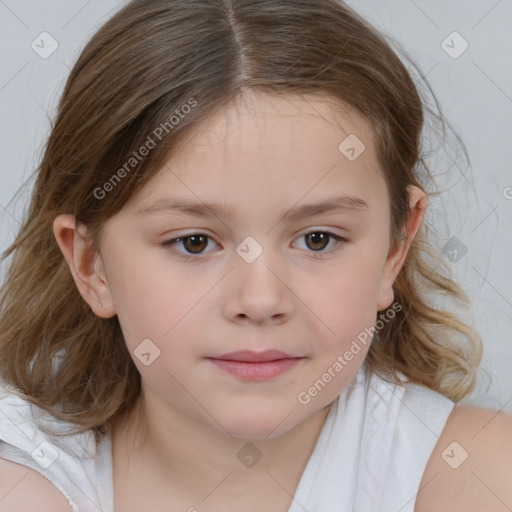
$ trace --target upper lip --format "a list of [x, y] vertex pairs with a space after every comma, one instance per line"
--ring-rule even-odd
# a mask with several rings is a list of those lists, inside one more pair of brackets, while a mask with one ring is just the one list
[[211, 359], [216, 359], [247, 362], [265, 362], [283, 359], [293, 359], [298, 357], [296, 357], [277, 350], [269, 350], [262, 352], [256, 352], [249, 350], [242, 350], [224, 354]]

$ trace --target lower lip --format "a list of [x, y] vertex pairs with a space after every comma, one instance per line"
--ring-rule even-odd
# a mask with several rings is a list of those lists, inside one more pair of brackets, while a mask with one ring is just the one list
[[221, 369], [245, 380], [258, 381], [270, 379], [286, 372], [296, 365], [300, 358], [283, 359], [265, 362], [248, 362], [214, 359], [210, 360]]

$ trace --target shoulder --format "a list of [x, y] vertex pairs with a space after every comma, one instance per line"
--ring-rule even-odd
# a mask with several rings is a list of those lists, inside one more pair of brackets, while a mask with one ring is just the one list
[[36, 510], [39, 512], [71, 512], [71, 507], [64, 496], [51, 482], [38, 472], [25, 466], [0, 458], [0, 510], [3, 512], [32, 512]]
[[431, 512], [448, 509], [452, 512], [501, 512], [512, 508], [512, 417], [504, 412], [471, 406], [455, 406], [449, 417], [427, 464], [418, 492], [414, 512]]

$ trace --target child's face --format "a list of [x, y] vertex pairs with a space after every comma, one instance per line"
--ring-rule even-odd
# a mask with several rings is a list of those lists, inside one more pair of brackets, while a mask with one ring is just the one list
[[[369, 128], [357, 115], [339, 117], [343, 129], [333, 121], [333, 108], [310, 96], [308, 104], [297, 97], [254, 96], [248, 110], [242, 106], [224, 111], [198, 130], [188, 144], [123, 209], [106, 223], [101, 254], [113, 311], [117, 312], [128, 348], [142, 376], [143, 393], [153, 401], [226, 435], [253, 439], [279, 436], [335, 400], [361, 365], [369, 347], [368, 329], [374, 325], [377, 312], [392, 305], [391, 284], [398, 270], [390, 245], [390, 207], [386, 185], [380, 173]], [[273, 348], [300, 359], [282, 374], [260, 380], [244, 379], [220, 368], [210, 359], [238, 350], [264, 351]], [[282, 217], [287, 210], [334, 199], [347, 195], [365, 202], [368, 207], [329, 211], [303, 217]], [[194, 215], [185, 211], [166, 210], [144, 215], [135, 212], [163, 200], [223, 204], [228, 211]], [[355, 134], [367, 148], [354, 160], [361, 148], [349, 140], [339, 147], [349, 134]], [[163, 245], [167, 240], [199, 234], [209, 238], [185, 239], [170, 246]], [[326, 232], [347, 239], [343, 243], [321, 234]], [[316, 237], [303, 236], [315, 231]]]

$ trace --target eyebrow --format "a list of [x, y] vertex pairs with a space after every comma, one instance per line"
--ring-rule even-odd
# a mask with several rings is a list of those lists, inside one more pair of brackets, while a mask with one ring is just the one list
[[[154, 201], [146, 204], [135, 211], [136, 215], [147, 216], [158, 213], [175, 212], [182, 213], [198, 217], [207, 217], [213, 214], [219, 217], [230, 220], [236, 217], [236, 210], [224, 204], [214, 203], [198, 202], [182, 199], [175, 199], [167, 198]], [[359, 213], [368, 210], [368, 204], [363, 199], [352, 196], [342, 196], [328, 199], [322, 202], [299, 205], [293, 207], [287, 211], [281, 211], [280, 218], [287, 219], [299, 219], [330, 212], [336, 212]]]

